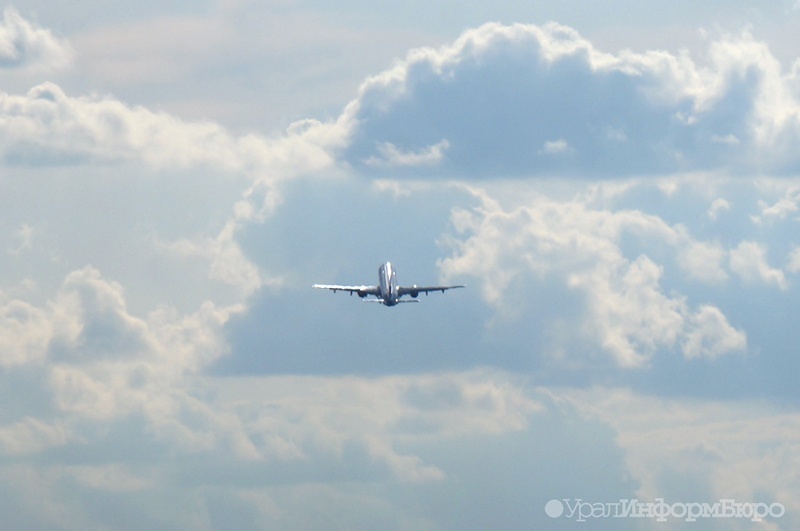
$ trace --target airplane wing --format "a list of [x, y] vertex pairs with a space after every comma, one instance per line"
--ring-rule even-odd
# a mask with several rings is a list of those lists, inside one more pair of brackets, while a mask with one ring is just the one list
[[416, 285], [409, 287], [397, 287], [398, 296], [411, 295], [409, 296], [415, 297], [422, 293], [428, 294], [430, 292], [441, 291], [443, 294], [446, 290], [466, 287], [463, 285], [441, 286], [417, 286]]
[[380, 296], [379, 288], [375, 286], [368, 286], [364, 285], [358, 286], [334, 285], [320, 284], [315, 284], [311, 287], [318, 289], [327, 289], [335, 292], [340, 291], [346, 291], [351, 294], [356, 293], [363, 297], [367, 295], [371, 295]]

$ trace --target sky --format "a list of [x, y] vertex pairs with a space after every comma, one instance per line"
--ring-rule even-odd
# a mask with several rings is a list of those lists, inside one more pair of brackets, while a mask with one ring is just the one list
[[[800, 4], [790, 0], [543, 2], [234, 0], [54, 3], [22, 0], [4, 7], [0, 25], [0, 506], [7, 529], [583, 529], [792, 529], [800, 525], [800, 393], [797, 389], [800, 296]], [[395, 264], [400, 284], [464, 283], [468, 287], [390, 308], [310, 288], [313, 283], [372, 284], [387, 259]], [[670, 504], [670, 518], [614, 518], [591, 510], [624, 500]], [[680, 508], [702, 503], [770, 508], [768, 516], [685, 519]]]

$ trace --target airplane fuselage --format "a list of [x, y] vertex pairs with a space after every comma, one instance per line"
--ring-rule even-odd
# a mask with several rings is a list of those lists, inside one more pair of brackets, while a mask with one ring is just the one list
[[391, 263], [387, 261], [379, 267], [378, 271], [379, 277], [379, 288], [380, 294], [379, 296], [382, 300], [384, 305], [391, 306], [398, 304], [399, 298], [397, 287], [397, 283], [396, 274]]

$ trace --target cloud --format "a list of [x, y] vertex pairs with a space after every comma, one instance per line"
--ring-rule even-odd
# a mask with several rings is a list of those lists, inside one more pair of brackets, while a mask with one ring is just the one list
[[746, 350], [747, 342], [745, 333], [735, 329], [729, 324], [726, 317], [718, 308], [711, 306], [703, 306], [691, 317], [690, 324], [691, 330], [687, 333], [683, 350], [688, 359], [704, 356], [715, 358], [726, 353]]
[[787, 270], [792, 273], [796, 273], [800, 272], [800, 248], [795, 247], [792, 251], [789, 257], [789, 262], [787, 266]]
[[555, 155], [567, 152], [569, 149], [569, 145], [563, 138], [558, 140], [545, 142], [542, 151], [547, 154]]
[[445, 155], [444, 154], [450, 143], [444, 140], [436, 144], [414, 153], [408, 152], [403, 152], [394, 145], [390, 143], [386, 143], [378, 146], [378, 151], [381, 158], [376, 157], [372, 157], [363, 162], [367, 165], [380, 167], [385, 166], [394, 167], [399, 166], [403, 167], [408, 166], [412, 167], [419, 166], [435, 165], [441, 162]]
[[722, 211], [730, 210], [731, 205], [728, 201], [723, 198], [718, 198], [713, 201], [708, 211], [708, 216], [711, 220], [716, 221]]
[[52, 447], [63, 446], [69, 443], [78, 441], [79, 437], [74, 434], [70, 434], [68, 429], [63, 422], [57, 421], [54, 426], [33, 418], [27, 417], [12, 425], [0, 427], [0, 451], [7, 456], [36, 455]]
[[[7, 167], [14, 168], [15, 183], [46, 167], [46, 178], [29, 181], [29, 191], [15, 185], [9, 195], [5, 224], [18, 234], [7, 245], [20, 276], [30, 267], [50, 269], [49, 285], [58, 286], [56, 279], [89, 262], [133, 288], [138, 298], [154, 289], [164, 296], [163, 287], [156, 287], [131, 260], [119, 261], [123, 246], [140, 260], [182, 277], [170, 287], [181, 289], [172, 297], [197, 299], [198, 285], [188, 286], [199, 266], [205, 266], [205, 277], [238, 292], [228, 302], [274, 281], [248, 261], [238, 246], [237, 234], [244, 224], [262, 221], [281, 201], [280, 183], [334, 168], [333, 150], [341, 141], [340, 124], [309, 120], [294, 124], [286, 134], [272, 138], [254, 134], [236, 136], [217, 123], [184, 121], [168, 114], [126, 104], [110, 96], [69, 96], [56, 84], [47, 82], [36, 86], [24, 95], [0, 94], [0, 154]], [[20, 205], [36, 205], [27, 210]]]
[[723, 283], [728, 279], [728, 275], [724, 268], [725, 258], [728, 256], [725, 250], [719, 243], [707, 242], [695, 242], [681, 249], [678, 258], [680, 267], [691, 277], [704, 282], [715, 283]]
[[4, 140], [3, 155], [7, 162], [33, 164], [58, 164], [82, 162], [108, 163], [130, 160], [140, 161], [157, 168], [182, 168], [206, 165], [234, 172], [242, 172], [263, 179], [280, 179], [280, 170], [307, 171], [330, 164], [330, 156], [323, 145], [319, 144], [321, 125], [314, 130], [307, 128], [298, 134], [290, 135], [273, 142], [255, 135], [235, 137], [216, 123], [184, 122], [164, 113], [153, 112], [142, 107], [131, 107], [109, 97], [69, 97], [54, 83], [44, 83], [33, 88], [24, 96], [0, 94], [0, 134]]
[[780, 502], [786, 506], [786, 515], [776, 522], [782, 527], [793, 522], [797, 506], [792, 475], [796, 466], [791, 451], [798, 443], [798, 416], [781, 408], [753, 402], [724, 402], [661, 398], [638, 394], [622, 389], [595, 388], [583, 391], [567, 390], [559, 396], [590, 417], [602, 419], [614, 427], [629, 470], [639, 482], [637, 494], [643, 501], [658, 498], [681, 500], [706, 500], [733, 499], [743, 502]]
[[[532, 305], [543, 304], [534, 296], [524, 294], [532, 286], [546, 284], [561, 286], [562, 305], [580, 293], [580, 299], [567, 306], [556, 305], [549, 308], [551, 313], [571, 322], [570, 328], [580, 333], [582, 338], [606, 352], [622, 367], [644, 366], [658, 351], [679, 347], [687, 358], [699, 356], [701, 344], [710, 348], [703, 354], [714, 358], [724, 352], [734, 352], [744, 349], [743, 335], [728, 324], [720, 309], [704, 307], [694, 311], [684, 296], [666, 291], [661, 284], [664, 269], [646, 255], [632, 252], [634, 258], [628, 258], [623, 250], [623, 241], [638, 242], [639, 249], [646, 249], [656, 241], [663, 247], [676, 249], [680, 266], [692, 278], [718, 283], [727, 277], [720, 263], [724, 254], [717, 245], [693, 240], [681, 226], [670, 226], [660, 218], [638, 211], [594, 209], [586, 200], [559, 201], [540, 195], [519, 208], [506, 209], [484, 191], [475, 191], [483, 203], [473, 211], [455, 210], [452, 221], [457, 234], [449, 240], [454, 255], [442, 261], [442, 269], [449, 275], [470, 275], [479, 278], [484, 299], [502, 313], [525, 315]], [[713, 259], [710, 263], [698, 258], [698, 248]]]
[[590, 294], [590, 316], [585, 325], [593, 329], [592, 334], [598, 336], [603, 348], [611, 354], [622, 367], [640, 366], [661, 347], [673, 345], [682, 330], [685, 310], [682, 300], [664, 296], [660, 286], [661, 268], [645, 257], [639, 257], [633, 262], [624, 266], [618, 271], [595, 270], [585, 279], [575, 276], [570, 280], [573, 286], [588, 289]]
[[14, 8], [8, 7], [3, 11], [3, 19], [0, 25], [0, 68], [20, 68], [43, 69], [62, 68], [68, 66], [72, 62], [73, 51], [68, 42], [55, 36], [50, 30], [38, 27], [25, 19]]
[[[545, 394], [529, 393], [517, 378], [502, 372], [480, 370], [471, 372], [418, 376], [395, 376], [376, 379], [348, 377], [334, 378], [303, 377], [239, 378], [210, 383], [221, 403], [227, 403], [248, 420], [251, 437], [260, 445], [280, 438], [291, 444], [292, 452], [271, 454], [263, 461], [246, 463], [253, 472], [245, 484], [235, 479], [224, 488], [217, 487], [199, 503], [212, 505], [222, 493], [240, 501], [241, 510], [254, 511], [260, 526], [296, 528], [305, 521], [304, 511], [295, 510], [310, 503], [329, 517], [348, 522], [390, 517], [393, 522], [422, 522], [423, 527], [460, 528], [467, 520], [499, 521], [515, 528], [541, 517], [539, 509], [547, 498], [565, 487], [555, 470], [562, 469], [579, 478], [606, 477], [606, 486], [625, 493], [631, 492], [619, 467], [620, 460], [607, 429], [572, 417], [570, 412], [550, 407], [550, 399]], [[592, 432], [591, 457], [602, 456], [602, 466], [581, 467], [591, 456], [577, 464], [563, 458], [565, 449], [584, 448]], [[504, 484], [525, 491], [525, 497], [489, 501], [484, 497]], [[440, 506], [454, 504], [456, 493], [468, 512], [441, 512]], [[497, 444], [517, 465], [497, 463]], [[388, 489], [374, 490], [377, 483]]]
[[[20, 441], [24, 438], [29, 451], [37, 453], [52, 447], [85, 442], [86, 425], [115, 424], [140, 416], [145, 419], [146, 430], [136, 435], [146, 439], [154, 435], [168, 445], [191, 448], [208, 446], [207, 436], [194, 431], [207, 422], [212, 425], [227, 422], [181, 390], [186, 374], [195, 374], [227, 352], [220, 330], [235, 308], [216, 308], [210, 301], [192, 315], [182, 315], [166, 307], [153, 311], [145, 318], [132, 315], [128, 310], [122, 286], [104, 279], [96, 269], [88, 267], [69, 274], [56, 297], [41, 307], [19, 300], [6, 301], [4, 308], [2, 361], [8, 373], [4, 378], [17, 378], [33, 370], [40, 388], [48, 397], [22, 417], [0, 428], [0, 437], [7, 454], [21, 453]], [[246, 453], [248, 449], [231, 439], [231, 451]]]
[[[209, 278], [222, 282], [238, 289], [242, 296], [250, 295], [268, 283], [256, 266], [245, 257], [235, 238], [236, 226], [235, 222], [230, 221], [215, 238], [205, 238], [200, 241], [185, 239], [169, 243], [158, 242], [160, 246], [173, 253], [186, 257], [199, 256], [205, 258], [209, 261]], [[252, 215], [248, 212], [244, 217]], [[278, 280], [272, 283], [277, 284]]]
[[675, 55], [664, 51], [604, 53], [571, 28], [552, 23], [543, 26], [490, 24], [465, 32], [454, 44], [437, 49], [416, 49], [390, 69], [366, 81], [346, 112], [353, 121], [352, 140], [344, 156], [368, 174], [389, 144], [400, 152], [417, 152], [443, 139], [449, 144], [447, 161], [435, 173], [485, 178], [558, 174], [598, 178], [722, 168], [738, 173], [750, 169], [789, 171], [797, 165], [798, 101], [791, 95], [790, 82], [766, 46], [747, 34], [724, 36], [710, 45], [708, 65], [700, 65], [685, 53]]
[[3, 296], [0, 313], [3, 317], [0, 326], [0, 351], [2, 355], [0, 361], [5, 367], [41, 361], [44, 357], [52, 332], [53, 323], [49, 318], [46, 311], [23, 301]]
[[14, 244], [8, 249], [8, 253], [13, 256], [19, 255], [23, 253], [31, 250], [34, 237], [36, 230], [28, 224], [23, 224], [16, 232], [14, 240], [15, 240]]
[[[220, 123], [187, 121], [109, 96], [69, 95], [56, 83], [41, 83], [23, 95], [0, 94], [0, 142], [5, 173], [1, 222], [7, 259], [0, 273], [0, 412], [0, 509], [13, 527], [336, 528], [435, 529], [546, 527], [551, 522], [541, 509], [549, 499], [578, 496], [600, 502], [694, 493], [749, 501], [798, 499], [790, 477], [797, 418], [763, 400], [795, 401], [793, 340], [794, 288], [768, 257], [788, 256], [787, 272], [800, 270], [792, 235], [795, 194], [784, 176], [772, 190], [742, 176], [754, 168], [788, 172], [794, 163], [794, 100], [767, 48], [747, 35], [718, 39], [702, 67], [684, 53], [604, 53], [569, 27], [490, 24], [467, 32], [449, 47], [415, 50], [393, 68], [365, 81], [354, 101], [333, 121], [300, 120], [276, 136], [234, 134]], [[378, 262], [393, 259], [407, 280], [459, 279], [470, 288], [406, 308], [384, 309], [308, 288], [313, 281], [370, 282]], [[743, 381], [736, 394], [759, 400], [715, 401]], [[609, 180], [597, 183], [552, 178], [563, 175]], [[776, 285], [779, 290], [752, 290], [747, 285]], [[185, 26], [177, 39], [190, 50]], [[546, 173], [551, 180], [518, 179]]]
[[795, 186], [789, 186], [786, 190], [784, 196], [771, 205], [763, 200], [758, 200], [758, 206], [761, 212], [760, 214], [752, 217], [753, 221], [758, 224], [778, 220], [784, 220], [794, 213], [798, 211], [798, 199], [800, 199], [800, 190]]
[[730, 253], [730, 269], [747, 282], [762, 282], [775, 285], [782, 290], [786, 290], [788, 286], [784, 273], [779, 269], [774, 268], [768, 265], [767, 260], [767, 248], [762, 244], [751, 241], [743, 241], [734, 249]]

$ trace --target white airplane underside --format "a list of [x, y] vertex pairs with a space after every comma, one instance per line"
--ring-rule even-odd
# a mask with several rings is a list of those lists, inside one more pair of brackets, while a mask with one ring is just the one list
[[[382, 304], [386, 306], [394, 306], [400, 303], [416, 303], [420, 293], [427, 293], [438, 291], [444, 292], [450, 289], [466, 287], [464, 285], [442, 286], [419, 286], [403, 287], [397, 285], [396, 273], [391, 262], [386, 262], [378, 268], [379, 282], [377, 286], [360, 285], [360, 286], [313, 284], [313, 288], [330, 290], [334, 292], [341, 291], [348, 291], [351, 295], [355, 293], [366, 302], [373, 302]], [[406, 300], [400, 298], [406, 295], [412, 297]], [[367, 298], [374, 295], [375, 299]]]

